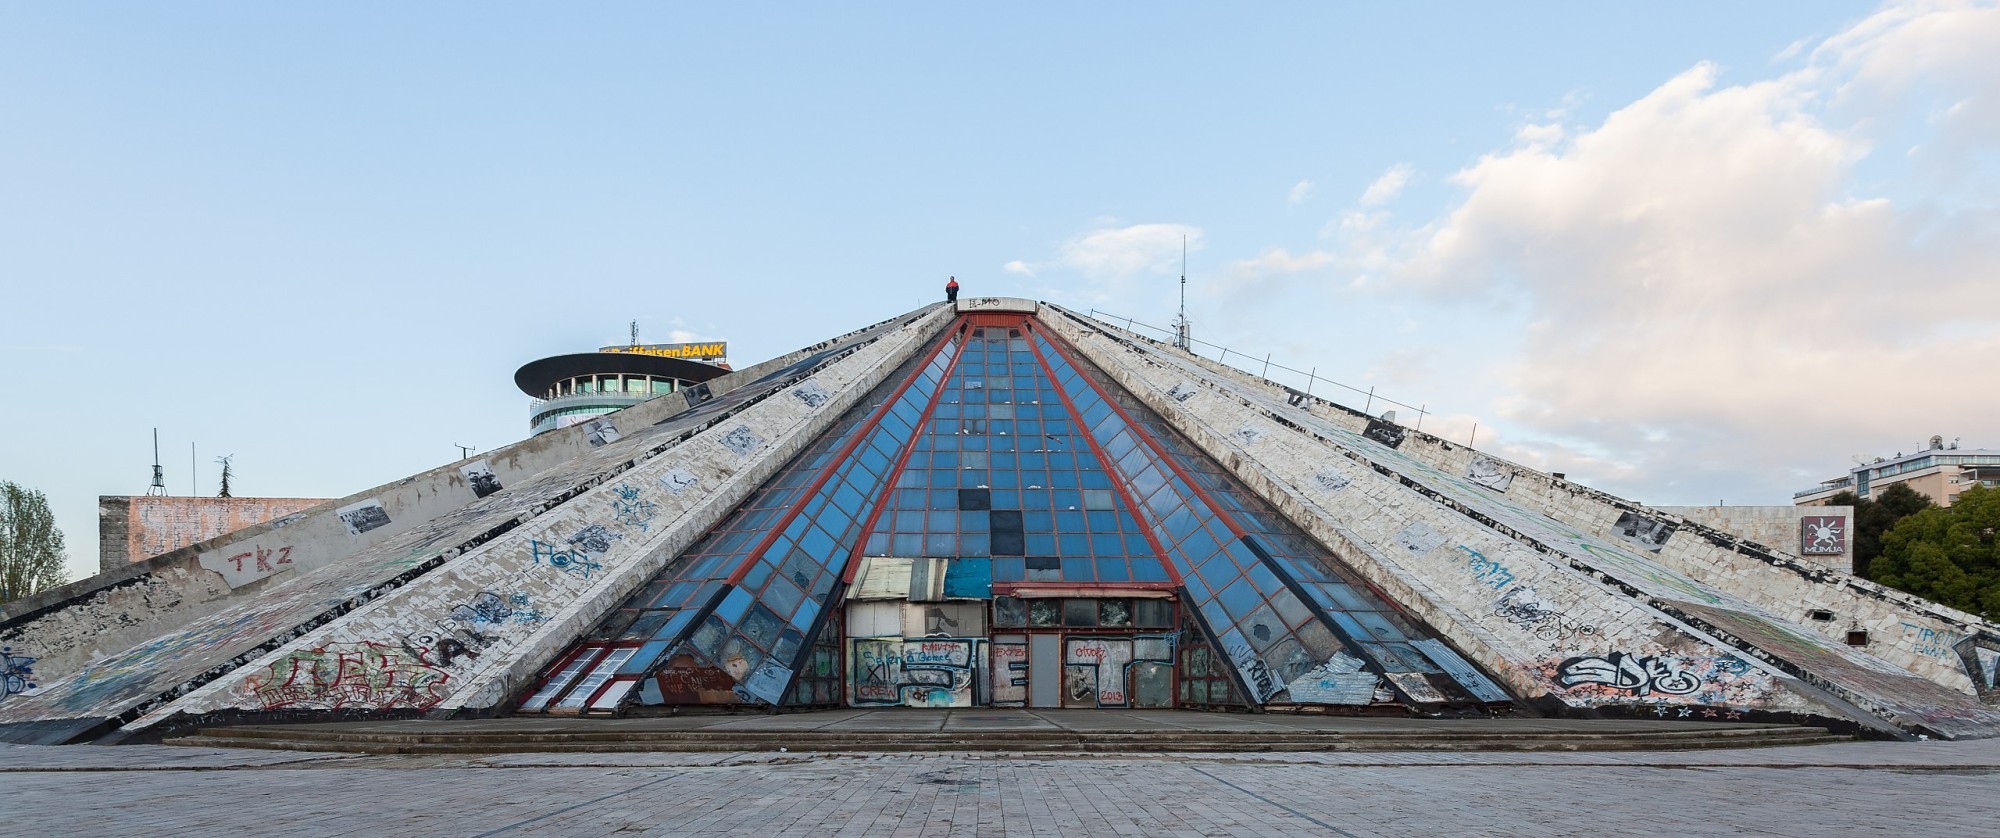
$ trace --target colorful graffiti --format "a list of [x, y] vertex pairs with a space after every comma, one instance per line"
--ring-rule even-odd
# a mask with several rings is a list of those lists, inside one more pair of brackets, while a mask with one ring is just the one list
[[36, 658], [18, 654], [10, 647], [0, 647], [0, 701], [5, 701], [8, 696], [20, 694], [36, 689], [38, 685], [31, 680], [33, 676], [32, 665]]
[[919, 638], [864, 638], [851, 640], [853, 704], [861, 706], [971, 707], [974, 695], [976, 646], [982, 642], [972, 639]]
[[356, 643], [335, 643], [319, 648], [291, 653], [270, 664], [264, 671], [246, 678], [241, 689], [250, 695], [265, 709], [385, 709], [393, 707], [428, 709], [444, 701], [450, 674], [412, 655], [407, 649], [364, 640]]

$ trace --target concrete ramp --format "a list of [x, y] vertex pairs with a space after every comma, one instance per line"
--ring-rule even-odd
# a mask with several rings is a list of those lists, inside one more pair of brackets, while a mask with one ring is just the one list
[[[1899, 655], [1943, 684], [1790, 621], [1735, 591], [1802, 578], [1833, 588], [1827, 570], [1803, 576], [1775, 562], [1744, 561], [1712, 576], [1734, 591], [1691, 576], [1661, 560], [1655, 540], [1614, 537], [1620, 519], [1645, 509], [1588, 490], [1567, 495], [1564, 512], [1598, 527], [1577, 526], [1537, 509], [1551, 498], [1530, 489], [1563, 481], [1308, 396], [1070, 313], [1045, 318], [1104, 372], [1358, 569], [1521, 693], [1541, 699], [1552, 713], [1572, 709], [1666, 718], [1712, 713], [1725, 718], [1825, 717], [1949, 738], [2000, 735], [2000, 713], [1978, 701], [1965, 674]], [[1938, 624], [1956, 611], [1904, 607], [1898, 618]], [[1871, 608], [1895, 608], [1895, 598], [1866, 596], [1865, 586], [1849, 586]], [[1718, 563], [1719, 550], [1686, 550], [1675, 556], [1703, 555]], [[1762, 592], [1760, 600], [1783, 599], [1787, 590]], [[1991, 628], [1959, 622], [1967, 632]]]
[[[604, 445], [583, 447], [563, 462], [499, 493], [468, 503], [350, 555], [285, 574], [253, 592], [206, 608], [156, 609], [144, 614], [152, 639], [81, 663], [69, 675], [47, 678], [36, 691], [0, 701], [0, 739], [47, 744], [103, 734], [162, 709], [317, 630], [382, 614], [381, 602], [410, 595], [404, 588], [436, 572], [451, 579], [501, 566], [496, 554], [551, 575], [548, 584], [498, 593], [481, 588], [415, 616], [418, 626], [346, 646], [322, 646], [305, 668], [333, 698], [318, 702], [325, 709], [389, 704], [422, 711], [434, 707], [466, 680], [452, 670], [493, 654], [499, 636], [557, 630], [564, 614], [577, 621], [573, 599], [608, 561], [639, 559], [641, 540], [570, 524], [583, 506], [648, 509], [685, 515], [728, 508], [730, 494], [720, 483], [733, 476], [754, 486], [762, 474], [709, 464], [720, 452], [735, 461], [746, 457], [734, 450], [751, 418], [770, 415], [791, 433], [811, 433], [809, 418], [788, 408], [805, 400], [772, 398], [822, 376], [882, 375], [881, 365], [950, 314], [935, 306], [751, 369], [727, 391], [665, 418], [633, 408], [609, 416], [617, 430]], [[87, 630], [79, 611], [90, 613], [93, 594], [80, 593], [7, 623], [13, 638], [40, 638], [62, 629]], [[693, 475], [702, 490], [677, 494], [653, 472]], [[759, 437], [764, 445], [783, 442], [776, 425]], [[643, 521], [638, 530], [665, 529], [671, 518]], [[677, 503], [655, 503], [656, 494], [685, 498]], [[115, 626], [117, 616], [93, 615]], [[462, 606], [471, 619], [453, 619]]]

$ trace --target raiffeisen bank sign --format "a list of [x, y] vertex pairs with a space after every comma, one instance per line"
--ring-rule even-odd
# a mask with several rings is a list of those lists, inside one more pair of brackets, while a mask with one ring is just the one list
[[726, 359], [726, 341], [700, 343], [683, 343], [619, 346], [602, 347], [597, 351], [606, 353], [640, 354], [703, 361], [721, 361]]

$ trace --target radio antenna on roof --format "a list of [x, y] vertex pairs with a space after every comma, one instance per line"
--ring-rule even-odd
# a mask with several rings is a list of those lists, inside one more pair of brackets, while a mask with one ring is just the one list
[[152, 480], [147, 492], [147, 496], [166, 496], [166, 488], [163, 473], [163, 468], [160, 462], [157, 428], [153, 429], [154, 461], [152, 468]]
[[1187, 272], [1187, 237], [1183, 234], [1183, 268], [1180, 278], [1180, 296], [1179, 315], [1175, 322], [1175, 332], [1174, 345], [1181, 350], [1191, 352], [1191, 337], [1186, 304]]

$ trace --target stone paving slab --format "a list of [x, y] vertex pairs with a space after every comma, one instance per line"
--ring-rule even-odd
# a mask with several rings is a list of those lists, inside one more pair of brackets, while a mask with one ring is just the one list
[[198, 770], [282, 765], [329, 759], [352, 759], [355, 755], [289, 751], [259, 751], [248, 749], [216, 749], [158, 746], [48, 746], [0, 744], [0, 772], [37, 771], [139, 770]]
[[1572, 752], [1566, 751], [1489, 752], [1447, 751], [1220, 753], [1167, 753], [1138, 755], [1068, 754], [1011, 755], [990, 753], [941, 752], [924, 754], [811, 752], [774, 748], [728, 752], [544, 753], [408, 756], [196, 748], [157, 745], [89, 746], [0, 745], [0, 772], [253, 769], [275, 767], [412, 769], [441, 767], [502, 768], [546, 766], [595, 767], [677, 767], [729, 764], [824, 762], [830, 764], [938, 760], [1029, 763], [1118, 760], [1137, 764], [1193, 761], [1223, 764], [1304, 764], [1338, 766], [1443, 765], [1469, 766], [1578, 765], [1681, 767], [1752, 766], [1790, 768], [2000, 770], [2000, 739], [1951, 742], [1853, 742], [1805, 746], [1685, 751]]
[[[1880, 833], [1907, 836], [1989, 834], [2000, 809], [2000, 748], [1982, 743], [1870, 743], [1718, 754], [1413, 754], [1409, 763], [1383, 762], [1388, 754], [1357, 755], [1376, 764], [1340, 764], [1340, 755], [1033, 759], [951, 755], [786, 756], [672, 755], [675, 765], [616, 765], [625, 755], [581, 755], [607, 764], [579, 768], [533, 763], [537, 756], [493, 757], [447, 763], [435, 757], [373, 757], [215, 770], [135, 771], [98, 779], [51, 771], [0, 772], [0, 794], [12, 824], [56, 835], [183, 834], [449, 836], [545, 835], [954, 836], [1027, 835], [1153, 836], [1268, 835], [1723, 835], [1753, 833], [1789, 836]], [[1737, 755], [1780, 760], [1786, 767], [1719, 765]], [[128, 746], [106, 751], [141, 753], [154, 748]]]

